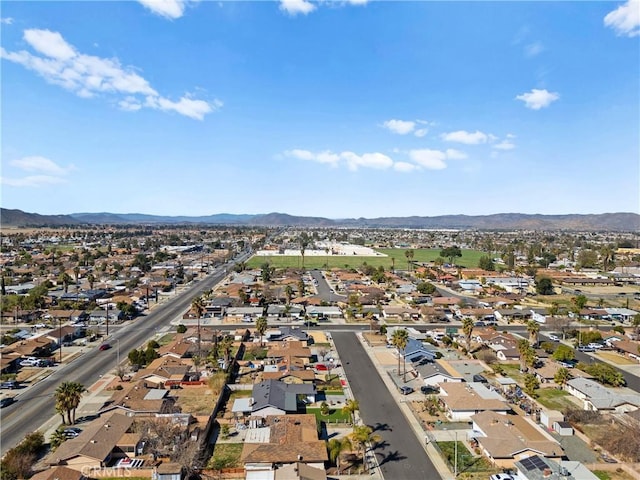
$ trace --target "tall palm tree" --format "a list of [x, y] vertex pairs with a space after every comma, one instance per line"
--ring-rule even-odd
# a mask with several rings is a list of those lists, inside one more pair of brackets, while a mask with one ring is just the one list
[[517, 346], [520, 356], [520, 365], [522, 371], [526, 371], [529, 369], [526, 367], [533, 365], [535, 362], [535, 352], [529, 343], [527, 339], [520, 339], [517, 344]]
[[291, 300], [293, 296], [294, 291], [292, 286], [290, 285], [286, 285], [284, 289], [284, 292], [286, 299], [287, 304], [290, 304]]
[[90, 288], [92, 291], [95, 283], [95, 277], [93, 273], [89, 273], [87, 276], [87, 280]]
[[413, 249], [409, 249], [404, 252], [406, 259], [407, 257], [407, 262], [408, 270], [411, 271], [412, 267], [412, 261], [414, 257], [414, 251]]
[[355, 428], [356, 421], [355, 423], [355, 412], [360, 410], [359, 409], [359, 403], [358, 401], [353, 399], [348, 399], [350, 400], [347, 400], [343, 408], [342, 407], [342, 412], [349, 415], [351, 419], [352, 423], [352, 424]]
[[65, 434], [64, 433], [64, 429], [60, 428], [58, 428], [50, 437], [49, 441], [52, 451], [55, 451], [67, 438]]
[[329, 458], [331, 462], [336, 464], [338, 474], [339, 476], [341, 472], [340, 457], [341, 453], [347, 451], [351, 451], [353, 447], [350, 437], [343, 437], [342, 439], [336, 438], [329, 440], [327, 445], [328, 449]]
[[225, 336], [220, 343], [219, 348], [223, 352], [225, 363], [228, 367], [231, 357], [231, 353], [233, 349], [233, 339], [229, 336]]
[[382, 439], [379, 435], [373, 433], [373, 429], [369, 425], [356, 426], [350, 435], [350, 439], [353, 444], [361, 453], [363, 463], [365, 470], [365, 472], [368, 471], [368, 467], [365, 456], [367, 444], [376, 443]]
[[[82, 395], [85, 390], [84, 386], [77, 382], [66, 381], [60, 384], [57, 388], [54, 394], [55, 406], [57, 412], [60, 413], [63, 418], [63, 423], [74, 424], [75, 422], [75, 412], [80, 402]], [[64, 421], [64, 414], [66, 414], [66, 421]]]
[[264, 317], [259, 317], [256, 321], [256, 330], [259, 335], [260, 335], [260, 339], [261, 347], [263, 346], [263, 337], [265, 332], [266, 332], [268, 325], [267, 319]]
[[540, 330], [540, 326], [539, 323], [533, 320], [529, 320], [527, 324], [526, 328], [529, 334], [529, 341], [530, 345], [534, 346], [538, 344], [538, 334]]
[[80, 271], [80, 268], [77, 264], [73, 269], [75, 279], [75, 283], [77, 287]]
[[474, 323], [472, 318], [466, 317], [462, 321], [462, 329], [465, 336], [465, 341], [468, 352], [471, 348], [471, 339], [474, 327]]
[[198, 357], [201, 357], [201, 329], [200, 320], [204, 311], [204, 304], [202, 298], [200, 296], [193, 298], [192, 302], [191, 307], [193, 311], [197, 318], [197, 330], [198, 350], [198, 354], [197, 352]]
[[571, 375], [568, 369], [563, 367], [562, 367], [560, 368], [559, 368], [554, 376], [554, 381], [558, 384], [562, 386], [564, 386], [571, 377]]
[[[400, 356], [406, 361], [402, 352], [406, 348], [408, 341], [408, 334], [407, 330], [398, 328], [400, 329], [395, 330], [392, 336], [392, 344], [398, 351], [398, 374], [400, 374]], [[405, 374], [404, 380], [406, 383], [406, 362], [404, 375]]]

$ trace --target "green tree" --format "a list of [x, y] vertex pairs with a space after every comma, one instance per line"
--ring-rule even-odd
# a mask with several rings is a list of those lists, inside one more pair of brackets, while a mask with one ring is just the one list
[[577, 262], [577, 268], [593, 268], [597, 266], [598, 260], [598, 256], [596, 251], [588, 249], [583, 249], [578, 253]]
[[187, 327], [183, 324], [178, 324], [176, 328], [176, 332], [180, 334], [184, 334], [187, 330]]
[[422, 294], [429, 295], [433, 294], [436, 290], [436, 287], [432, 284], [428, 282], [419, 282], [416, 288], [418, 292]]
[[197, 355], [201, 358], [201, 327], [200, 320], [203, 314], [204, 310], [204, 303], [202, 297], [198, 296], [193, 299], [191, 304], [191, 308], [195, 315], [197, 319], [197, 348], [198, 346]]
[[67, 438], [65, 434], [64, 433], [64, 428], [57, 428], [50, 437], [49, 444], [50, 442], [51, 450], [55, 451]]
[[625, 385], [626, 382], [622, 373], [610, 365], [598, 362], [599, 363], [588, 364], [580, 363], [576, 366], [581, 370], [586, 372], [595, 378], [598, 382], [616, 387]]
[[571, 361], [575, 359], [575, 350], [569, 346], [563, 344], [559, 344], [557, 348], [552, 354], [552, 358], [557, 361], [561, 361], [565, 362], [567, 361]]
[[571, 375], [568, 369], [563, 367], [562, 367], [557, 370], [557, 371], [554, 376], [554, 381], [559, 385], [564, 386], [571, 377]]
[[72, 280], [72, 279], [65, 271], [58, 276], [58, 283], [62, 283], [64, 287], [64, 292], [68, 294], [68, 288]]
[[481, 256], [479, 259], [478, 263], [478, 267], [484, 270], [489, 271], [494, 271], [495, 269], [495, 265], [492, 258], [489, 256]]
[[[408, 342], [408, 333], [406, 329], [398, 328], [393, 332], [391, 342], [393, 346], [397, 348], [398, 354], [398, 373], [400, 376], [400, 360], [402, 356], [404, 360], [404, 356], [402, 353], [406, 347]], [[406, 380], [406, 370], [405, 372], [405, 382]]]
[[571, 298], [571, 300], [575, 308], [574, 310], [577, 314], [578, 313], [583, 309], [584, 309], [588, 302], [588, 300], [586, 296], [582, 294]]
[[[71, 425], [75, 423], [75, 412], [80, 402], [83, 392], [86, 390], [83, 385], [77, 382], [65, 381], [58, 386], [54, 393], [54, 398], [56, 411], [62, 415], [64, 423]], [[64, 421], [64, 416], [66, 413], [66, 421]]]
[[547, 277], [542, 277], [537, 280], [535, 285], [536, 291], [539, 295], [553, 295], [554, 291], [553, 284], [551, 279]]
[[95, 283], [96, 278], [95, 277], [93, 273], [89, 273], [87, 276], [87, 280], [89, 284], [90, 289], [93, 290]]
[[540, 386], [538, 378], [533, 374], [527, 373], [524, 377], [524, 389], [526, 393], [533, 396], [535, 392]]
[[529, 366], [535, 362], [535, 352], [529, 343], [526, 339], [520, 339], [517, 344], [518, 351], [520, 356], [520, 365], [521, 371], [527, 371]]
[[290, 304], [294, 293], [293, 287], [290, 285], [286, 285], [284, 289], [284, 292], [286, 299], [287, 304]]
[[256, 321], [256, 330], [258, 334], [260, 337], [260, 343], [262, 347], [263, 345], [263, 338], [266, 331], [268, 327], [267, 319], [263, 317], [259, 317]]
[[414, 257], [414, 251], [413, 249], [409, 249], [404, 252], [406, 259], [407, 257], [407, 262], [408, 270], [411, 271], [412, 269], [412, 261]]
[[353, 450], [353, 446], [350, 437], [344, 437], [342, 438], [333, 438], [329, 440], [327, 444], [328, 454], [330, 461], [335, 464], [339, 475], [340, 475], [341, 471], [340, 455], [344, 452]]
[[540, 330], [540, 326], [539, 323], [533, 320], [529, 320], [526, 328], [529, 335], [529, 342], [532, 346], [536, 346], [538, 343], [538, 334]]
[[381, 438], [379, 435], [373, 433], [373, 429], [365, 424], [360, 426], [356, 426], [350, 435], [350, 439], [355, 448], [360, 452], [365, 470], [365, 472], [368, 471], [368, 466], [365, 460], [366, 448], [368, 444], [380, 442]]
[[449, 247], [443, 248], [440, 252], [440, 256], [449, 260], [449, 264], [454, 264], [454, 259], [462, 256], [461, 249], [457, 246], [454, 245]]
[[342, 412], [349, 415], [351, 419], [351, 423], [355, 426], [356, 422], [355, 421], [355, 412], [360, 410], [359, 409], [359, 402], [356, 400], [352, 399], [348, 399], [342, 409]]
[[273, 274], [274, 269], [273, 268], [268, 262], [266, 262], [261, 265], [261, 278], [264, 283], [268, 283], [271, 279]]

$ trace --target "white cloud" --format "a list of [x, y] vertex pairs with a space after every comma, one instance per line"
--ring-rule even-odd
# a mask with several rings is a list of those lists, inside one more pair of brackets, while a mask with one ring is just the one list
[[47, 158], [39, 156], [31, 156], [19, 159], [11, 160], [9, 164], [27, 172], [42, 172], [57, 175], [65, 175], [71, 167], [64, 168]]
[[544, 47], [541, 42], [535, 42], [525, 46], [525, 55], [528, 57], [533, 57], [538, 55], [544, 51]]
[[340, 160], [340, 156], [339, 155], [327, 150], [322, 152], [316, 153], [311, 152], [307, 150], [297, 149], [292, 149], [294, 150], [285, 151], [284, 155], [289, 157], [296, 158], [301, 160], [310, 161], [314, 161], [320, 163], [336, 166]]
[[559, 99], [559, 94], [554, 92], [550, 92], [545, 89], [533, 89], [529, 92], [516, 96], [516, 99], [524, 101], [526, 107], [535, 110], [547, 107], [553, 102]]
[[13, 24], [14, 20], [13, 18], [9, 17], [2, 17], [4, 18], [0, 18], [0, 24], [10, 25]]
[[493, 149], [501, 150], [505, 151], [514, 149], [516, 145], [512, 142], [508, 140], [504, 140], [499, 143], [492, 146]]
[[462, 160], [468, 158], [467, 154], [458, 150], [452, 149], [447, 149], [445, 153], [447, 159], [456, 160]]
[[340, 158], [346, 161], [347, 165], [350, 170], [355, 171], [360, 167], [378, 169], [387, 169], [393, 166], [394, 162], [391, 158], [381, 153], [376, 152], [372, 153], [366, 153], [361, 156], [349, 151], [340, 153]]
[[348, 3], [354, 5], [363, 5], [367, 4], [369, 0], [347, 0]]
[[416, 170], [419, 169], [419, 166], [411, 163], [399, 161], [394, 163], [393, 167], [396, 171], [403, 172], [411, 172]]
[[63, 178], [45, 175], [36, 175], [34, 176], [30, 176], [19, 178], [14, 178], [0, 177], [0, 183], [10, 186], [17, 187], [36, 187], [66, 183], [66, 180]]
[[428, 133], [428, 129], [424, 128], [425, 129], [419, 129], [415, 130], [414, 134], [415, 136], [420, 138], [424, 137]]
[[446, 153], [438, 150], [422, 149], [417, 150], [411, 150], [409, 153], [409, 157], [418, 164], [428, 169], [436, 170], [445, 169], [448, 165], [443, 161], [447, 158]]
[[64, 177], [74, 168], [73, 165], [62, 167], [50, 159], [40, 156], [30, 156], [12, 160], [8, 164], [26, 172], [35, 173], [35, 175], [29, 175], [19, 178], [15, 178], [1, 177], [1, 183], [9, 186], [18, 187], [36, 187], [64, 183], [67, 181]]
[[387, 129], [394, 133], [401, 135], [405, 135], [412, 132], [415, 127], [415, 121], [408, 121], [392, 119], [391, 120], [385, 121], [382, 126]]
[[604, 18], [604, 25], [615, 30], [616, 34], [620, 36], [634, 37], [640, 35], [640, 1], [636, 0], [628, 0], [625, 4], [621, 5], [615, 10], [607, 14]]
[[306, 15], [312, 12], [317, 8], [314, 4], [307, 0], [280, 0], [280, 10], [284, 11], [290, 15], [294, 16], [298, 14], [302, 14]]
[[115, 96], [120, 108], [127, 111], [134, 111], [144, 107], [165, 111], [172, 111], [201, 121], [205, 115], [221, 108], [222, 102], [218, 100], [208, 101], [192, 99], [190, 95], [184, 95], [176, 101], [164, 97], [151, 87], [148, 81], [134, 71], [134, 67], [122, 67], [118, 59], [103, 58], [91, 55], [81, 54], [58, 33], [47, 30], [30, 29], [24, 31], [24, 40], [37, 52], [43, 56], [33, 54], [26, 51], [9, 52], [0, 47], [0, 57], [18, 64], [37, 73], [49, 82], [60, 86], [83, 98], [89, 98], [99, 95]]
[[170, 19], [176, 19], [182, 17], [188, 3], [191, 3], [187, 0], [138, 0], [143, 6], [155, 14]]
[[475, 144], [486, 143], [490, 138], [490, 136], [484, 133], [479, 131], [473, 132], [469, 132], [462, 130], [457, 131], [444, 133], [441, 136], [442, 139], [446, 141], [455, 142], [472, 145]]

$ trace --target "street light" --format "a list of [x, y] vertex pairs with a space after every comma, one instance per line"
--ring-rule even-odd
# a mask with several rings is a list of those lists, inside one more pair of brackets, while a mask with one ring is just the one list
[[109, 334], [109, 302], [107, 302], [106, 307], [106, 335], [108, 338]]

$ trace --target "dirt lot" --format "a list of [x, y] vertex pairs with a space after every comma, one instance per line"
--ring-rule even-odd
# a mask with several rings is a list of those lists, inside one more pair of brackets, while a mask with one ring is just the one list
[[177, 403], [181, 407], [183, 412], [188, 412], [194, 415], [207, 415], [211, 413], [213, 409], [215, 401], [216, 400], [208, 386], [202, 386], [198, 387], [187, 387], [170, 391], [171, 395], [178, 398]]

